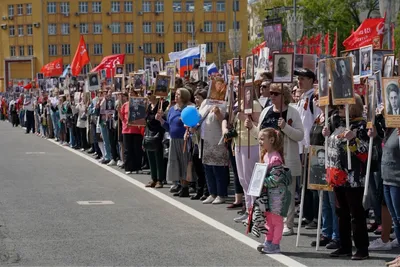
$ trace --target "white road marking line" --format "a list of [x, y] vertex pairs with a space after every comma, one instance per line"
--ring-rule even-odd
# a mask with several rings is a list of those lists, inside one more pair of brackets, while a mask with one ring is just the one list
[[[149, 193], [174, 206], [211, 226], [218, 230], [223, 232], [237, 240], [254, 249], [260, 244], [258, 242], [243, 234], [227, 226], [204, 214], [162, 193], [152, 188], [146, 188], [144, 183], [142, 183], [131, 177], [122, 173], [119, 171], [110, 167], [100, 163], [96, 160], [87, 155], [73, 149], [69, 147], [63, 146], [61, 147], [80, 156], [110, 172], [130, 183], [136, 186], [140, 189]], [[267, 254], [265, 255], [275, 260], [286, 266], [293, 267], [307, 267], [307, 266], [289, 257], [282, 254]], [[59, 145], [56, 141], [49, 139], [48, 140], [53, 143]]]
[[76, 202], [80, 205], [109, 205], [116, 204], [112, 201], [78, 201]]
[[40, 154], [41, 155], [46, 153], [44, 152], [27, 152], [24, 154], [31, 155], [36, 155]]

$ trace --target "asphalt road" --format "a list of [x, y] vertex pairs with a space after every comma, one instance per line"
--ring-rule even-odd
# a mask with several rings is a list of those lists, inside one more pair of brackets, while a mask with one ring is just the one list
[[[344, 259], [334, 259], [327, 257], [329, 252], [324, 247], [318, 251], [308, 245], [315, 239], [316, 231], [303, 230], [299, 248], [295, 246], [296, 236], [284, 237], [280, 246], [284, 254], [271, 257], [259, 254], [255, 249], [257, 243], [262, 242], [261, 238], [257, 240], [245, 235], [245, 226], [233, 222], [232, 218], [236, 216], [236, 211], [226, 211], [226, 205], [212, 206], [188, 199], [173, 198], [166, 187], [160, 190], [143, 188], [150, 178], [146, 175], [125, 175], [116, 168], [101, 166], [88, 156], [80, 152], [58, 145], [51, 141], [32, 135], [24, 135], [22, 128], [13, 128], [8, 122], [0, 122], [0, 265], [27, 266], [223, 266], [384, 266], [384, 262], [392, 259], [399, 254], [400, 250], [394, 250], [389, 253], [371, 253], [371, 260], [356, 262]], [[91, 205], [80, 205], [78, 201], [112, 201], [113, 204], [101, 205], [96, 202]]]

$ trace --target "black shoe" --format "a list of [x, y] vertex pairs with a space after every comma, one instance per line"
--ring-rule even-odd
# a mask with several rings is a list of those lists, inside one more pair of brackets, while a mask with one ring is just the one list
[[340, 248], [334, 251], [335, 252], [330, 253], [330, 257], [350, 257], [352, 256], [352, 252], [350, 248], [350, 250], [346, 250], [342, 248]]
[[190, 197], [189, 190], [189, 188], [187, 187], [183, 187], [180, 192], [178, 196], [182, 198], [186, 197]]
[[207, 195], [203, 195], [199, 200], [202, 201], [206, 200], [208, 197]]
[[[320, 239], [319, 245], [321, 246], [325, 246], [329, 244], [331, 240], [332, 239], [322, 236]], [[317, 243], [316, 241], [312, 241], [311, 244], [312, 247], [316, 247]]]
[[176, 193], [180, 191], [181, 187], [181, 185], [177, 184], [175, 185], [173, 185], [170, 189], [169, 191], [172, 193]]
[[198, 192], [196, 195], [191, 196], [191, 198], [189, 199], [193, 200], [197, 200], [202, 199], [200, 198], [204, 195], [203, 194]]
[[88, 154], [92, 154], [96, 151], [94, 150], [92, 148], [88, 150], [87, 152]]
[[335, 239], [333, 239], [326, 245], [326, 249], [338, 249], [340, 246], [340, 241]]
[[189, 187], [189, 193], [191, 193], [192, 194], [197, 192], [196, 188], [194, 187]]
[[94, 158], [96, 159], [98, 159], [96, 160], [103, 158], [99, 155], [98, 155]]
[[355, 254], [350, 258], [353, 260], [364, 260], [369, 258], [369, 254], [368, 251], [365, 252], [357, 250]]
[[102, 160], [101, 164], [107, 164], [111, 161], [109, 160], [104, 160], [106, 159]]

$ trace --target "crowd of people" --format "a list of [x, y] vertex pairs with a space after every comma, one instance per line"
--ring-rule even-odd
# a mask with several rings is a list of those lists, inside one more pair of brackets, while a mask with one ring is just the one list
[[[149, 99], [144, 126], [129, 125], [129, 98], [141, 95], [129, 85], [121, 92], [113, 92], [112, 88], [94, 93], [80, 92], [79, 98], [66, 94], [61, 95], [56, 87], [49, 96], [45, 91], [38, 98], [28, 91], [23, 93], [16, 99], [3, 99], [1, 103], [2, 119], [9, 119], [13, 126], [25, 125], [27, 134], [32, 132], [44, 138], [53, 138], [62, 145], [82, 150], [96, 158], [101, 163], [122, 168], [128, 175], [149, 167], [151, 180], [145, 187], [162, 188], [168, 183], [172, 184], [169, 191], [176, 197], [189, 197], [193, 200], [200, 200], [203, 204], [216, 205], [226, 204], [228, 209], [240, 209], [238, 216], [232, 219], [238, 223], [243, 223], [256, 236], [265, 235], [265, 240], [257, 249], [264, 253], [280, 253], [280, 242], [283, 236], [293, 235], [296, 215], [303, 183], [302, 172], [307, 165], [308, 147], [313, 146], [323, 146], [327, 137], [328, 150], [326, 180], [332, 187], [334, 191], [323, 191], [321, 245], [333, 250], [330, 257], [348, 257], [354, 260], [368, 259], [370, 250], [389, 250], [399, 247], [400, 229], [400, 165], [399, 130], [385, 127], [384, 113], [379, 111], [373, 128], [367, 130], [363, 96], [355, 94], [355, 103], [349, 106], [350, 128], [346, 127], [344, 106], [329, 105], [329, 112], [325, 115], [325, 108], [319, 106], [317, 93], [314, 86], [317, 81], [314, 72], [308, 69], [295, 69], [296, 81], [292, 84], [271, 83], [271, 73], [262, 74], [263, 80], [255, 84], [252, 114], [244, 114], [242, 94], [233, 88], [222, 88], [230, 95], [226, 109], [207, 100], [209, 87], [207, 83], [176, 80], [176, 88], [168, 99], [156, 98], [151, 90], [145, 91], [143, 96]], [[299, 223], [307, 229], [317, 229], [319, 200], [318, 191], [306, 188], [304, 198], [304, 219]], [[260, 197], [248, 194], [253, 170], [256, 163], [266, 163], [268, 167]], [[196, 106], [201, 118], [197, 126], [188, 128], [181, 119], [182, 111], [189, 106]], [[364, 186], [366, 175], [369, 140], [372, 136], [374, 141], [368, 198], [363, 204]], [[116, 97], [115, 112], [106, 114], [106, 101]], [[234, 203], [227, 203], [228, 187], [232, 182], [234, 186]], [[370, 243], [367, 232], [374, 232], [381, 237]], [[400, 266], [400, 257], [387, 264], [393, 267]], [[348, 163], [347, 150], [351, 152], [351, 169]], [[356, 252], [352, 251], [352, 236]], [[329, 127], [324, 127], [326, 119]]]

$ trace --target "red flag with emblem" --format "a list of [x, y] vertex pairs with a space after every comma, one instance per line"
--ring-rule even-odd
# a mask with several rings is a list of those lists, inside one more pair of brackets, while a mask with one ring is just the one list
[[81, 35], [79, 44], [73, 59], [71, 63], [71, 72], [73, 76], [78, 76], [80, 73], [83, 67], [90, 62], [89, 56], [88, 53], [84, 39], [85, 38]]
[[381, 49], [382, 45], [383, 38], [384, 32], [384, 26], [385, 18], [372, 18], [368, 19], [365, 19], [362, 24], [358, 28], [358, 29], [351, 34], [343, 43], [346, 50], [349, 50], [358, 48], [369, 45], [373, 45], [373, 48], [377, 49]]
[[63, 71], [63, 59], [61, 58], [59, 58], [47, 64], [42, 67], [40, 72], [46, 77], [54, 77], [62, 75]]
[[106, 72], [107, 78], [111, 78], [113, 76], [114, 70], [117, 64], [124, 64], [125, 54], [115, 54], [117, 55], [112, 55], [104, 57], [98, 66], [97, 66], [90, 71], [91, 72], [99, 72], [104, 69]]

